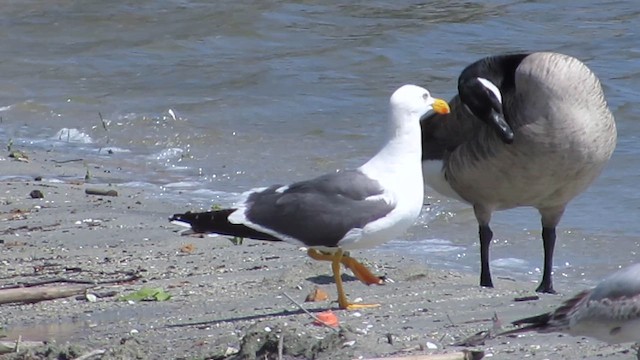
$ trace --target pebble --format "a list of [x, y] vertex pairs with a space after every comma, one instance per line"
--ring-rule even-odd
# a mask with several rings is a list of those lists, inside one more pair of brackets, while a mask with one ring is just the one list
[[34, 199], [39, 198], [44, 198], [44, 194], [39, 190], [34, 190], [30, 192], [30, 197]]

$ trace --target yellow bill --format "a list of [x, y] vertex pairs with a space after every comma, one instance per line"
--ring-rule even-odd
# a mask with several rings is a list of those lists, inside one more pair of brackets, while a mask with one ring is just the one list
[[435, 112], [439, 114], [446, 114], [450, 113], [450, 108], [447, 102], [444, 100], [437, 98], [435, 98], [432, 107]]

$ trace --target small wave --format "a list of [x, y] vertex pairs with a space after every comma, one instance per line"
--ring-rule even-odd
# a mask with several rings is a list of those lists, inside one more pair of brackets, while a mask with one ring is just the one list
[[517, 258], [503, 258], [499, 259], [496, 259], [490, 262], [490, 266], [513, 269], [525, 269], [529, 267], [529, 262], [523, 259]]
[[82, 132], [77, 129], [73, 128], [61, 128], [56, 134], [53, 138], [54, 139], [66, 142], [73, 143], [80, 143], [87, 144], [94, 143], [92, 139], [89, 135]]
[[158, 188], [158, 186], [149, 182], [139, 181], [131, 181], [120, 184], [120, 186], [134, 188], [156, 189]]
[[116, 147], [103, 147], [99, 149], [99, 153], [102, 154], [125, 153], [130, 153], [131, 151], [132, 150]]
[[179, 182], [169, 183], [163, 186], [166, 188], [170, 188], [172, 189], [179, 188], [192, 188], [203, 185], [201, 183], [190, 181], [181, 181]]
[[167, 169], [167, 170], [172, 171], [181, 171], [188, 170], [191, 168], [188, 166], [181, 166], [173, 164], [171, 164]]
[[461, 251], [465, 249], [464, 247], [458, 246], [447, 240], [441, 239], [425, 239], [423, 240], [394, 240], [382, 245], [382, 249], [393, 251], [399, 251], [403, 253], [416, 254], [439, 253]]
[[240, 200], [241, 194], [237, 193], [232, 193], [228, 192], [205, 189], [197, 189], [190, 191], [188, 190], [184, 190], [180, 193], [182, 198], [187, 198], [200, 204], [203, 206], [217, 205], [224, 206], [229, 206], [236, 203]]
[[33, 180], [33, 177], [29, 176], [19, 175], [3, 175], [5, 176], [0, 176], [0, 181], [28, 181]]

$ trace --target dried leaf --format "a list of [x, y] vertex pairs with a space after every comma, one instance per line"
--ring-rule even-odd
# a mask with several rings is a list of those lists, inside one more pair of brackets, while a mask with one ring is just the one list
[[305, 302], [317, 302], [324, 301], [328, 300], [329, 296], [326, 291], [316, 287], [312, 292], [308, 294], [305, 300]]
[[196, 249], [195, 245], [191, 243], [187, 244], [186, 244], [180, 247], [180, 252], [190, 254], [192, 254]]

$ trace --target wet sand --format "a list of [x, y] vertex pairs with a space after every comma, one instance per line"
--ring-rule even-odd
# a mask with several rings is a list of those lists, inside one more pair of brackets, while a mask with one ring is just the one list
[[[385, 275], [395, 281], [381, 286], [367, 286], [345, 273], [345, 286], [350, 299], [362, 298], [364, 302], [381, 304], [380, 308], [357, 311], [336, 311], [335, 290], [329, 263], [310, 260], [302, 249], [286, 244], [246, 240], [238, 246], [225, 237], [180, 236], [178, 227], [166, 221], [171, 214], [195, 209], [188, 204], [174, 203], [147, 190], [106, 184], [104, 178], [118, 179], [118, 169], [80, 162], [54, 163], [64, 158], [59, 153], [27, 150], [30, 162], [22, 162], [0, 155], [0, 174], [5, 177], [0, 183], [0, 287], [57, 279], [105, 282], [98, 285], [57, 283], [53, 286], [92, 286], [88, 293], [98, 295], [94, 302], [81, 295], [26, 304], [0, 304], [1, 340], [48, 341], [47, 345], [24, 355], [4, 355], [7, 359], [52, 358], [60, 350], [72, 358], [99, 348], [107, 351], [91, 359], [197, 359], [254, 358], [262, 345], [276, 359], [279, 337], [284, 358], [350, 359], [459, 352], [464, 349], [484, 351], [487, 359], [634, 359], [630, 344], [610, 346], [596, 340], [551, 334], [490, 338], [483, 343], [468, 347], [452, 345], [476, 333], [492, 329], [494, 313], [506, 327], [510, 320], [547, 311], [581, 289], [557, 276], [556, 287], [560, 295], [540, 295], [540, 300], [517, 302], [513, 299], [533, 295], [536, 284], [495, 278], [496, 289], [479, 288], [477, 275], [430, 268], [413, 257], [373, 249], [351, 253], [381, 275]], [[333, 308], [340, 321], [340, 331], [312, 324], [313, 320], [284, 296], [285, 292], [313, 313]], [[119, 299], [144, 287], [161, 288], [172, 296], [168, 301], [123, 301]], [[305, 296], [318, 286], [330, 294], [330, 300], [303, 304]], [[86, 195], [85, 189], [117, 190], [118, 196]], [[87, 168], [98, 180], [83, 181]], [[39, 189], [45, 198], [34, 199], [28, 194]]]

